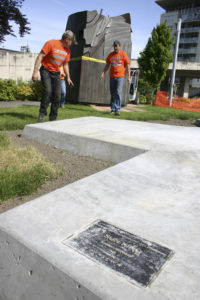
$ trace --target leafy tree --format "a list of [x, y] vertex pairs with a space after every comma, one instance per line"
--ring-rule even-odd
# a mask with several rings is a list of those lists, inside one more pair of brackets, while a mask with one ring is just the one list
[[21, 8], [24, 1], [25, 0], [20, 0], [16, 1], [12, 0], [0, 0], [0, 42], [1, 44], [4, 40], [5, 42], [5, 37], [6, 35], [10, 35], [15, 36], [14, 32], [12, 28], [12, 25], [10, 25], [10, 21], [14, 21], [19, 27], [19, 33], [21, 37], [23, 37], [25, 33], [30, 33], [30, 28], [27, 26], [29, 23], [26, 17], [26, 16], [21, 13], [19, 8]]
[[149, 94], [153, 93], [154, 90], [150, 84], [146, 81], [145, 81], [143, 77], [141, 77], [143, 76], [139, 77], [138, 85], [138, 89], [140, 93], [147, 94]]
[[169, 66], [169, 63], [173, 61], [173, 55], [171, 51], [174, 39], [172, 37], [171, 31], [165, 22], [153, 29], [152, 33], [152, 37], [148, 40], [147, 44], [143, 52], [141, 52], [138, 61], [141, 73], [141, 78], [151, 86], [154, 90], [159, 88], [161, 83], [164, 79], [166, 75], [166, 72]]

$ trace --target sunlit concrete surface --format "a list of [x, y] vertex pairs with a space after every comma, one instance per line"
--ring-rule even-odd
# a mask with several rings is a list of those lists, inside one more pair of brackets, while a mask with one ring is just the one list
[[[116, 165], [31, 201], [0, 215], [0, 300], [35, 300], [108, 299], [127, 300], [138, 299], [153, 300], [199, 299], [200, 291], [199, 285], [200, 277], [200, 258], [199, 254], [200, 242], [200, 132], [199, 128], [171, 126], [152, 123], [137, 122], [114, 119], [89, 117], [83, 118], [29, 125], [24, 128], [23, 135], [30, 138], [83, 155], [88, 155], [114, 161]], [[102, 220], [145, 239], [171, 249], [174, 253], [147, 287], [142, 287], [106, 266], [95, 261], [66, 245], [66, 239], [79, 232], [97, 220]]]

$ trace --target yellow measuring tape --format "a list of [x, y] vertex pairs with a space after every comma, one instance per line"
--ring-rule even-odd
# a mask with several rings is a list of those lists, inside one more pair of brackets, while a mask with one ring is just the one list
[[74, 61], [83, 60], [92, 61], [102, 63], [106, 63], [106, 61], [105, 60], [97, 59], [85, 56], [81, 56], [79, 57], [71, 58], [70, 61]]

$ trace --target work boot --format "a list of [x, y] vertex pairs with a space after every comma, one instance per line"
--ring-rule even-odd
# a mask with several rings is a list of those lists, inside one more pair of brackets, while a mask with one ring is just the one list
[[39, 122], [44, 122], [45, 120], [45, 114], [44, 113], [40, 113], [38, 119]]
[[56, 121], [57, 118], [55, 117], [49, 116], [49, 121]]

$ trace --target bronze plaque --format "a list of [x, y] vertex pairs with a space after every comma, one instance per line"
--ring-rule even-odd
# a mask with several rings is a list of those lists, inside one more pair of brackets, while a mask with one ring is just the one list
[[165, 263], [173, 253], [173, 251], [156, 243], [144, 239], [101, 220], [98, 220], [83, 231], [76, 235], [70, 237], [64, 241], [64, 244], [70, 246], [83, 254], [121, 274], [130, 280], [142, 286], [147, 286], [153, 279]]

